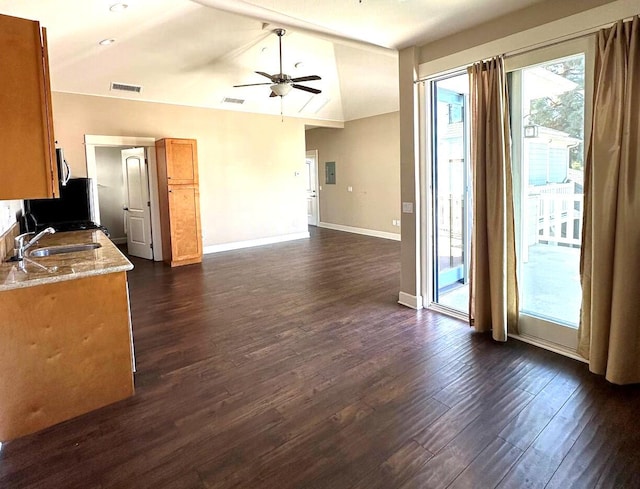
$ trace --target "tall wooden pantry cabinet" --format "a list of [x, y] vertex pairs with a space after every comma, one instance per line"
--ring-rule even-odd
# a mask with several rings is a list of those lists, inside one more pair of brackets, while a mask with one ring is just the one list
[[156, 141], [156, 154], [158, 170], [158, 183], [162, 237], [162, 246], [163, 260], [173, 267], [202, 262], [202, 240], [200, 220], [197, 147], [197, 140], [185, 139], [167, 138]]

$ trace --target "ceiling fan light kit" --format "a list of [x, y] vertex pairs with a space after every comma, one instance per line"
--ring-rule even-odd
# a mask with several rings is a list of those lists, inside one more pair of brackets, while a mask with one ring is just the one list
[[270, 86], [271, 90], [276, 96], [280, 96], [281, 97], [286, 95], [292, 90], [293, 86], [289, 83], [284, 82], [282, 83], [275, 84]]
[[321, 80], [321, 76], [313, 75], [293, 78], [289, 75], [283, 73], [282, 64], [282, 38], [286, 33], [285, 29], [275, 29], [274, 32], [278, 36], [279, 42], [279, 57], [280, 69], [278, 74], [270, 75], [267, 73], [259, 71], [254, 72], [271, 80], [270, 82], [236, 85], [233, 87], [242, 87], [262, 85], [270, 85], [271, 92], [269, 97], [284, 97], [294, 88], [314, 94], [320, 94], [321, 90], [301, 85], [297, 82]]

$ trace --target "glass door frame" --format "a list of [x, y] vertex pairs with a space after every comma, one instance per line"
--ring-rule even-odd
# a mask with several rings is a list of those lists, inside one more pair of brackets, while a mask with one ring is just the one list
[[[437, 206], [436, 184], [437, 172], [435, 167], [437, 149], [435, 120], [437, 112], [435, 105], [437, 103], [436, 84], [440, 81], [467, 74], [467, 67], [463, 67], [426, 79], [419, 85], [420, 115], [421, 126], [420, 131], [420, 153], [425, 156], [420, 161], [422, 195], [426, 197], [423, 201], [422, 215], [426, 217], [423, 223], [423, 233], [425, 245], [421, 247], [421, 261], [424, 265], [422, 271], [422, 289], [424, 293], [424, 307], [463, 319], [468, 320], [468, 310], [460, 311], [436, 302], [438, 268], [435, 263], [437, 250], [436, 242], [437, 236], [436, 220]], [[465, 119], [464, 135], [465, 145], [465, 179], [464, 199], [469, 203], [464, 212], [464, 230], [466, 234], [463, 252], [465, 259], [464, 268], [464, 276], [468, 278], [471, 236], [471, 223], [469, 216], [471, 203], [470, 170], [468, 166], [470, 162], [470, 118], [468, 114], [468, 96], [465, 96], [465, 108], [467, 112]]]
[[[505, 62], [505, 69], [509, 75], [512, 83], [522, 87], [520, 70], [583, 53], [585, 57], [584, 130], [584, 148], [585, 154], [590, 136], [592, 105], [595, 41], [595, 36], [588, 36], [507, 58]], [[567, 353], [574, 353], [577, 349], [577, 328], [525, 313], [520, 310], [518, 326], [520, 338], [549, 346]], [[521, 139], [523, 121], [521, 93], [516, 90], [510, 90], [510, 108], [512, 135], [512, 165], [514, 197], [523, 195], [525, 188], [525, 180], [522, 176], [522, 168], [519, 162], [522, 154]], [[520, 202], [520, 198], [514, 198], [514, 213], [516, 217], [515, 227], [517, 256], [522, 256], [521, 247], [520, 228], [524, 215], [523, 207]], [[520, 268], [523, 262], [517, 259], [518, 276], [521, 276]], [[519, 154], [520, 158], [514, 156]]]
[[[468, 99], [468, 95], [462, 95], [463, 127], [462, 142], [464, 150], [463, 178], [462, 207], [462, 252], [462, 262], [457, 268], [462, 268], [462, 278], [467, 284], [469, 276], [468, 258], [470, 254], [469, 211], [468, 201], [469, 193], [469, 158], [470, 154], [469, 145], [469, 136]], [[432, 162], [432, 176], [435, 187], [439, 185], [438, 159], [439, 155], [437, 110], [432, 110], [432, 128], [432, 140], [433, 155]], [[434, 303], [436, 300], [435, 294], [440, 290], [441, 272], [439, 262], [433, 273], [434, 289]], [[436, 188], [432, 195], [434, 212], [433, 217], [435, 226], [438, 222], [437, 213], [439, 208], [440, 194]], [[440, 101], [437, 84], [439, 80], [432, 83], [432, 100], [437, 105]], [[439, 234], [434, 232], [434, 249], [437, 254], [439, 250]], [[454, 92], [448, 89], [442, 88], [443, 90]], [[435, 259], [440, 260], [438, 255]]]

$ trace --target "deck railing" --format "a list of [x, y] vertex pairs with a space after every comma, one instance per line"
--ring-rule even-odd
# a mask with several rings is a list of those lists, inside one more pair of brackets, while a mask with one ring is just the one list
[[580, 246], [583, 217], [583, 194], [547, 193], [540, 193], [538, 197], [538, 207], [537, 242], [548, 244]]

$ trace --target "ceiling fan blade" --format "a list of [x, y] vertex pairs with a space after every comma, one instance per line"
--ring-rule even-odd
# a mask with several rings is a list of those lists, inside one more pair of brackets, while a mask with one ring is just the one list
[[310, 76], [306, 76], [302, 77], [294, 78], [291, 79], [292, 82], [301, 82], [308, 81], [321, 80], [321, 77], [317, 75], [312, 75]]
[[263, 83], [245, 84], [239, 85], [235, 85], [232, 87], [244, 87], [255, 86], [270, 85], [273, 83], [271, 82], [267, 82]]
[[275, 92], [271, 91], [270, 96], [271, 97], [277, 97], [277, 94]]
[[317, 94], [321, 93], [321, 90], [320, 90], [313, 88], [295, 84], [292, 84], [293, 88], [299, 89], [305, 91], [315, 94]]
[[268, 78], [273, 81], [273, 76], [268, 74], [264, 72], [258, 71], [256, 71], [254, 72], [260, 75]]

